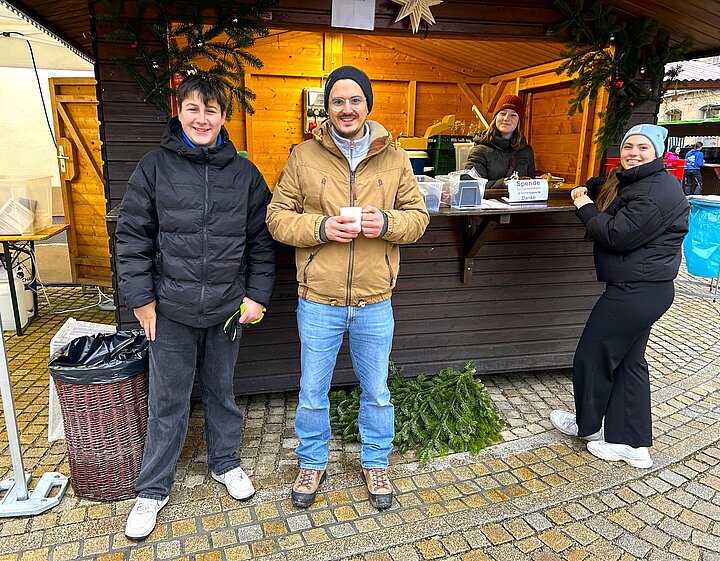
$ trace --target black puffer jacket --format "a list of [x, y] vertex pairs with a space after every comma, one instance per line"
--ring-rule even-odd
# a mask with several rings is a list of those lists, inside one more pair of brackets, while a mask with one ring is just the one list
[[121, 205], [116, 236], [116, 258], [121, 290], [129, 308], [136, 308], [156, 300], [158, 312], [177, 322], [194, 327], [203, 328], [221, 323], [237, 310], [244, 296], [263, 304], [268, 304], [274, 286], [276, 249], [265, 223], [266, 208], [272, 196], [260, 172], [250, 161], [238, 155], [224, 128], [221, 132], [221, 144], [212, 148], [191, 148], [180, 138], [181, 126], [176, 117], [168, 123], [161, 146], [143, 157], [131, 177]]
[[[619, 183], [618, 196], [604, 212], [600, 212], [595, 204], [586, 204], [575, 212], [586, 226], [588, 234], [594, 241], [594, 258], [598, 280], [605, 282], [660, 281], [672, 280], [676, 277], [681, 263], [681, 248], [683, 239], [688, 231], [688, 217], [690, 207], [676, 178], [665, 170], [662, 157], [652, 162], [617, 173]], [[589, 184], [595, 188], [598, 184], [591, 180]], [[596, 189], [588, 189], [589, 196]]]
[[518, 173], [520, 177], [535, 177], [535, 171], [534, 154], [532, 148], [523, 140], [517, 149], [512, 148], [510, 139], [504, 139], [500, 135], [491, 140], [483, 138], [471, 149], [464, 169], [474, 168], [481, 177], [488, 179], [486, 189], [501, 189], [505, 188], [503, 181], [509, 174], [507, 173], [514, 153], [518, 156], [514, 168]]

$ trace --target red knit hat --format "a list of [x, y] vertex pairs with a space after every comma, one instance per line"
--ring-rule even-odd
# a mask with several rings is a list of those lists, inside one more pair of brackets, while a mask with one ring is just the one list
[[515, 95], [505, 95], [497, 103], [494, 110], [493, 117], [499, 112], [504, 109], [509, 109], [514, 110], [518, 114], [520, 121], [524, 121], [525, 111], [525, 107], [521, 98]]

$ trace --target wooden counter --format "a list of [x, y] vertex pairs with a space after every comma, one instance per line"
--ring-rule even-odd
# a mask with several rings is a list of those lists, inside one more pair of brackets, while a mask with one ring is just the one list
[[[591, 243], [584, 239], [585, 231], [566, 195], [545, 205], [497, 210], [444, 210], [432, 215], [427, 232], [417, 243], [401, 247], [401, 271], [393, 298], [396, 326], [392, 357], [412, 376], [452, 366], [461, 367], [467, 360], [476, 360], [479, 373], [490, 373], [570, 367], [575, 347], [590, 310], [604, 287], [595, 278]], [[297, 285], [295, 279], [294, 248], [282, 245], [279, 250], [276, 289], [263, 322], [244, 331], [234, 385], [239, 395], [299, 387], [299, 343], [296, 328]], [[342, 345], [334, 380], [337, 385], [355, 383], [346, 344]], [[130, 310], [118, 307], [117, 320], [123, 330], [137, 325]], [[495, 225], [485, 227], [482, 243], [478, 244], [478, 230], [487, 221]], [[468, 275], [466, 262], [469, 258], [472, 266]], [[476, 250], [473, 258], [468, 253]]]

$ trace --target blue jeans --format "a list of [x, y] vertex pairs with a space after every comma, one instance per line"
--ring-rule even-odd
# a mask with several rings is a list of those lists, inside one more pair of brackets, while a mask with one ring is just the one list
[[175, 478], [177, 463], [187, 435], [191, 393], [197, 367], [205, 415], [205, 434], [208, 453], [208, 467], [217, 474], [222, 474], [240, 465], [238, 451], [243, 431], [243, 416], [235, 402], [233, 386], [234, 371], [239, 349], [239, 339], [233, 341], [222, 331], [223, 324], [205, 328], [195, 328], [175, 322], [158, 313], [156, 327], [156, 340], [149, 343], [150, 365], [147, 433], [141, 469], [136, 485], [137, 496], [159, 500], [169, 495]]
[[361, 439], [361, 463], [364, 468], [387, 467], [394, 436], [394, 411], [387, 384], [389, 359], [394, 329], [394, 319], [390, 300], [361, 307], [343, 307], [316, 303], [300, 298], [297, 310], [298, 329], [301, 342], [301, 378], [299, 400], [295, 421], [295, 430], [300, 442], [296, 451], [302, 468], [325, 470], [328, 462], [328, 444], [331, 432], [329, 417], [329, 392], [334, 368], [345, 331], [349, 333], [350, 353], [354, 371], [360, 383], [361, 393], [358, 425]]

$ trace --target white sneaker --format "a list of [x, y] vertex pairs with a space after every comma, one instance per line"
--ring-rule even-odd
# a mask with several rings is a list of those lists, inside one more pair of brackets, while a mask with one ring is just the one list
[[[550, 415], [550, 419], [555, 428], [564, 434], [578, 437], [578, 428], [575, 415], [565, 411], [559, 410], [553, 410]], [[580, 438], [589, 441], [597, 441], [602, 439], [602, 431], [600, 430], [595, 433]]]
[[602, 440], [587, 443], [587, 448], [590, 453], [599, 458], [610, 461], [623, 461], [636, 468], [648, 468], [652, 467], [653, 463], [647, 447], [640, 447], [636, 448], [623, 444], [611, 443]]
[[211, 472], [212, 478], [225, 485], [229, 494], [234, 498], [239, 500], [251, 498], [255, 494], [255, 489], [251, 481], [242, 468], [239, 466], [221, 475]]
[[137, 499], [129, 515], [126, 523], [125, 532], [126, 537], [132, 540], [143, 540], [155, 529], [157, 514], [169, 501], [169, 496], [161, 500], [145, 498], [137, 498]]

